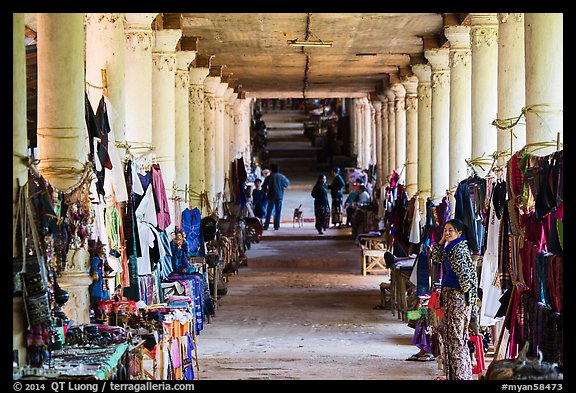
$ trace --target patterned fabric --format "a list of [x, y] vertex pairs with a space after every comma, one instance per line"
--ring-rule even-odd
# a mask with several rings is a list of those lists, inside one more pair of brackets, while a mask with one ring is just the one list
[[332, 205], [330, 213], [331, 215], [332, 224], [341, 224], [342, 222], [342, 200], [340, 199], [334, 199], [333, 197], [332, 201]]
[[329, 226], [330, 218], [330, 210], [329, 206], [318, 205], [314, 207], [315, 215], [315, 226], [318, 231], [326, 230]]
[[443, 246], [437, 243], [432, 246], [431, 260], [442, 265], [444, 261], [447, 257], [450, 266], [457, 276], [462, 292], [467, 294], [466, 304], [475, 306], [477, 301], [477, 287], [478, 283], [476, 267], [471, 257], [466, 240], [459, 242], [446, 254]]
[[470, 308], [467, 304], [465, 293], [457, 288], [442, 288], [442, 296], [445, 309], [442, 332], [443, 354], [443, 365], [446, 378], [450, 380], [468, 380], [472, 379], [472, 368], [470, 355], [470, 351], [467, 344], [468, 338], [468, 328], [471, 312]]

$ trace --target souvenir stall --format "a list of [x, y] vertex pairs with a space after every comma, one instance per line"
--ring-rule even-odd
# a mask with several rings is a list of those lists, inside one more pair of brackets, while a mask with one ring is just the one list
[[[195, 379], [198, 375], [196, 336], [202, 331], [204, 322], [215, 313], [209, 286], [204, 234], [215, 226], [203, 225], [199, 210], [176, 207], [176, 217], [171, 217], [160, 165], [156, 162], [152, 147], [116, 143], [109, 119], [115, 112], [104, 94], [95, 112], [85, 96], [86, 121], [90, 151], [83, 175], [77, 185], [64, 192], [55, 189], [37, 172], [34, 161], [30, 161], [30, 180], [20, 191], [18, 210], [14, 224], [14, 235], [22, 245], [20, 255], [14, 259], [14, 296], [22, 296], [26, 314], [27, 364], [14, 369], [14, 378], [151, 379]], [[58, 283], [69, 269], [82, 269], [67, 260], [79, 253], [86, 256], [86, 269], [92, 281], [86, 289], [88, 300], [74, 306], [88, 308], [89, 320], [79, 324], [63, 311], [70, 295]], [[143, 363], [148, 359], [153, 365], [153, 372], [144, 371]], [[173, 219], [179, 224], [172, 233], [168, 232]]]
[[[501, 214], [497, 239], [488, 245], [497, 256], [497, 266], [491, 269], [495, 277], [495, 284], [498, 289], [493, 296], [482, 300], [482, 306], [487, 310], [483, 314], [489, 318], [496, 309], [495, 317], [505, 318], [502, 327], [498, 333], [493, 370], [504, 366], [509, 374], [500, 372], [498, 378], [514, 377], [519, 370], [506, 365], [506, 359], [538, 359], [541, 369], [545, 369], [559, 377], [558, 370], [563, 364], [563, 209], [563, 152], [558, 143], [556, 152], [543, 156], [537, 155], [537, 149], [542, 146], [549, 146], [555, 143], [536, 143], [526, 146], [512, 155], [505, 166], [505, 181], [500, 192], [494, 191], [492, 201], [495, 212]], [[505, 360], [497, 361], [501, 346], [505, 349]], [[490, 378], [496, 378], [493, 372]]]

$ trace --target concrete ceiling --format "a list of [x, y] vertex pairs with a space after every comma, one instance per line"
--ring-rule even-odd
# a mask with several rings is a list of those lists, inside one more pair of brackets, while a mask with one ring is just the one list
[[[413, 59], [423, 61], [424, 37], [433, 37], [443, 33], [444, 15], [435, 13], [320, 13], [316, 14], [298, 13], [250, 13], [194, 14], [182, 14], [182, 28], [184, 36], [197, 36], [199, 53], [213, 54], [212, 64], [225, 66], [222, 71], [238, 81], [249, 96], [262, 97], [301, 97], [306, 86], [306, 97], [352, 96], [361, 95], [373, 92], [382, 86], [382, 80], [389, 74], [397, 75], [407, 69]], [[309, 40], [333, 41], [332, 48], [316, 47], [301, 48], [288, 46], [287, 41], [295, 39], [305, 40], [307, 36]]]
[[[222, 66], [221, 74], [247, 96], [264, 98], [301, 97], [306, 91], [306, 97], [356, 97], [381, 91], [383, 84], [399, 80], [399, 76], [410, 74], [410, 64], [426, 62], [423, 56], [424, 49], [446, 45], [443, 29], [445, 25], [469, 23], [468, 14], [412, 13], [193, 13], [171, 14], [160, 13], [152, 25], [153, 29], [182, 28], [183, 39], [193, 39], [198, 55], [210, 57], [211, 66]], [[305, 48], [288, 46], [287, 41], [293, 39], [332, 41], [334, 46], [328, 48]], [[35, 31], [35, 14], [26, 14], [27, 27]]]

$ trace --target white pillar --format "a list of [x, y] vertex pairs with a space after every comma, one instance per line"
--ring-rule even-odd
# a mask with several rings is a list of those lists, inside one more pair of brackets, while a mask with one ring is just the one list
[[[86, 160], [88, 147], [86, 142], [84, 108], [84, 15], [80, 13], [38, 14], [37, 20], [38, 36], [37, 48], [38, 66], [38, 155], [40, 162], [38, 169], [46, 180], [58, 190], [66, 191], [77, 184], [82, 175], [82, 168]], [[89, 274], [89, 260], [86, 249], [71, 247], [67, 259], [66, 269], [59, 281], [60, 286], [69, 292], [70, 299], [63, 308], [67, 316], [78, 324], [89, 323], [89, 298], [88, 287], [92, 280]]]
[[211, 202], [215, 198], [218, 191], [217, 187], [216, 170], [216, 91], [221, 82], [221, 78], [214, 76], [207, 76], [204, 82], [204, 93], [205, 113], [204, 117], [205, 123], [205, 176], [206, 188]]
[[418, 101], [417, 92], [418, 80], [416, 75], [403, 77], [401, 82], [406, 92], [406, 142], [405, 146], [406, 152], [406, 165], [405, 169], [406, 185], [406, 191], [410, 198], [417, 193], [418, 187]]
[[[525, 13], [525, 57], [526, 87], [526, 145], [543, 142], [556, 142], [559, 134], [562, 142], [563, 134], [563, 13]], [[529, 146], [528, 149], [541, 157], [556, 151], [556, 145], [548, 147]]]
[[225, 143], [224, 136], [224, 96], [228, 87], [227, 83], [220, 82], [220, 83], [215, 92], [216, 101], [215, 122], [215, 181], [216, 193], [224, 192], [225, 168], [226, 166], [224, 154], [225, 149], [224, 147]]
[[431, 134], [431, 67], [427, 64], [416, 64], [412, 66], [412, 70], [418, 79], [418, 86], [417, 90], [418, 98], [418, 137], [417, 174], [418, 192], [421, 197], [425, 199], [431, 196], [431, 180], [432, 174], [431, 170], [432, 162], [431, 143], [432, 145]]
[[230, 106], [235, 94], [232, 87], [228, 86], [223, 96], [223, 125], [224, 136], [223, 140], [224, 144], [224, 164], [225, 162], [224, 170], [225, 178], [229, 180], [231, 163], [234, 159], [233, 148], [234, 140], [233, 117]]
[[125, 141], [125, 45], [124, 30], [125, 18], [123, 14], [111, 13], [86, 13], [85, 17], [86, 35], [86, 81], [90, 84], [86, 84], [86, 88], [92, 107], [96, 109], [104, 91], [93, 86], [102, 86], [102, 69], [106, 69], [107, 89], [108, 99], [115, 110], [111, 125], [116, 139], [120, 141]]
[[[450, 43], [450, 118], [449, 169], [449, 187], [453, 188], [467, 176], [467, 165], [465, 160], [471, 158], [472, 139], [471, 130], [471, 60], [470, 37], [470, 26], [449, 26], [445, 28], [445, 35]], [[451, 216], [454, 212], [454, 200], [451, 199]], [[451, 197], [453, 199], [453, 192], [449, 192]]]
[[382, 186], [385, 187], [388, 182], [388, 178], [391, 171], [388, 165], [388, 128], [389, 124], [388, 117], [388, 99], [385, 94], [380, 94], [381, 103], [382, 131], [382, 151], [379, 159], [382, 165]]
[[[497, 111], [498, 87], [498, 22], [496, 13], [471, 13], [471, 27], [470, 31], [471, 41], [472, 63], [472, 149], [471, 154], [473, 158], [490, 155], [497, 150], [497, 143], [496, 130], [491, 124], [496, 117]], [[489, 166], [476, 168], [478, 173], [482, 177], [486, 176]]]
[[405, 167], [406, 161], [406, 121], [405, 98], [406, 92], [403, 85], [400, 83], [396, 83], [392, 85], [392, 89], [395, 95], [395, 114], [396, 118], [395, 125], [396, 130], [395, 133], [395, 167], [399, 174], [399, 183], [406, 185], [406, 171]]
[[251, 100], [246, 98], [238, 98], [235, 105], [237, 106], [238, 116], [238, 126], [241, 143], [240, 149], [240, 153], [244, 160], [245, 165], [249, 165], [251, 158], [250, 130], [251, 122], [251, 113], [250, 109], [251, 105]]
[[158, 13], [127, 13], [125, 29], [125, 86], [125, 101], [126, 141], [131, 144], [150, 146], [152, 142], [152, 51], [154, 39], [151, 24]]
[[377, 162], [377, 141], [376, 118], [376, 111], [373, 105], [372, 101], [368, 100], [370, 111], [370, 121], [371, 137], [370, 164], [374, 166]]
[[382, 163], [382, 105], [381, 101], [372, 100], [372, 106], [374, 107], [375, 117], [376, 148], [376, 157], [375, 161], [376, 167], [376, 188], [380, 189], [383, 183], [382, 178], [383, 178]]
[[[525, 72], [524, 49], [524, 13], [499, 13], [498, 40], [498, 81], [497, 85], [498, 105], [497, 119], [501, 127], [513, 127], [509, 129], [497, 129], [497, 150], [501, 153], [508, 151], [514, 153], [523, 147], [526, 143], [526, 131], [525, 118], [514, 124], [521, 115], [525, 100]], [[504, 165], [510, 157], [502, 156], [497, 160], [497, 165]]]
[[229, 87], [229, 94], [228, 99], [226, 103], [226, 110], [228, 118], [229, 141], [228, 152], [228, 160], [230, 163], [238, 157], [237, 152], [241, 144], [237, 129], [238, 121], [235, 108], [235, 104], [237, 99], [238, 93], [234, 92], [233, 88]]
[[368, 169], [371, 162], [372, 131], [371, 130], [371, 108], [370, 103], [367, 97], [363, 97], [363, 123], [364, 127], [363, 136], [363, 169]]
[[189, 142], [190, 136], [190, 124], [189, 99], [188, 95], [190, 83], [189, 73], [188, 69], [190, 64], [194, 59], [196, 55], [196, 51], [190, 50], [176, 52], [175, 91], [175, 147], [174, 151], [175, 157], [175, 180], [177, 188], [182, 189], [189, 185], [190, 175], [190, 146]]
[[[175, 218], [172, 187], [175, 181], [175, 138], [176, 132], [175, 127], [176, 123], [175, 114], [175, 86], [176, 56], [175, 47], [182, 34], [180, 29], [155, 30], [154, 44], [152, 56], [153, 63], [152, 82], [152, 143], [155, 148], [156, 160], [160, 166], [166, 193], [169, 203], [170, 216]], [[170, 234], [176, 220], [172, 219], [169, 228]]]
[[391, 87], [384, 91], [388, 99], [388, 103], [387, 107], [388, 111], [388, 172], [389, 170], [388, 176], [390, 176], [393, 171], [397, 170], [396, 165], [396, 126], [395, 103], [395, 95]]
[[84, 104], [84, 68], [83, 13], [69, 13], [61, 14], [51, 13], [49, 14], [38, 14], [38, 41], [37, 45], [38, 67], [38, 123], [37, 127], [39, 171], [52, 186], [59, 190], [66, 191], [80, 180], [86, 160], [87, 145], [85, 131]]
[[[206, 177], [208, 172], [207, 157], [205, 151], [205, 143], [207, 139], [205, 116], [205, 99], [204, 82], [209, 73], [209, 67], [190, 67], [189, 72], [189, 94], [188, 98], [189, 106], [189, 140], [187, 144], [189, 151], [189, 188], [196, 193], [200, 193], [204, 191], [211, 192]], [[191, 197], [191, 208], [196, 207], [200, 208], [200, 201]]]
[[444, 196], [449, 187], [449, 144], [452, 142], [449, 140], [450, 116], [450, 80], [449, 57], [449, 49], [445, 48], [437, 48], [425, 50], [425, 57], [430, 63], [432, 72], [431, 77], [432, 96], [431, 125], [431, 169], [432, 173], [431, 180], [431, 198], [434, 203], [439, 203]]
[[[24, 33], [25, 27], [23, 13], [13, 13], [13, 65], [12, 69], [13, 75], [13, 173], [13, 218], [16, 214], [19, 188], [28, 182], [28, 170], [24, 160], [27, 155], [27, 124], [26, 59]], [[18, 350], [18, 363], [21, 367], [26, 364], [25, 313], [22, 296], [13, 296], [13, 350]], [[21, 246], [16, 244], [16, 240], [13, 236], [12, 240], [13, 248], [13, 257], [18, 256], [21, 251]]]

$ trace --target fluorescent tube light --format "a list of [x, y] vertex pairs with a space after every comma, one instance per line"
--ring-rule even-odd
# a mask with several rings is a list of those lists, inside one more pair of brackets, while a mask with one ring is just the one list
[[333, 43], [330, 41], [301, 41], [296, 39], [294, 40], [288, 40], [287, 42], [289, 46], [308, 47], [332, 47]]

